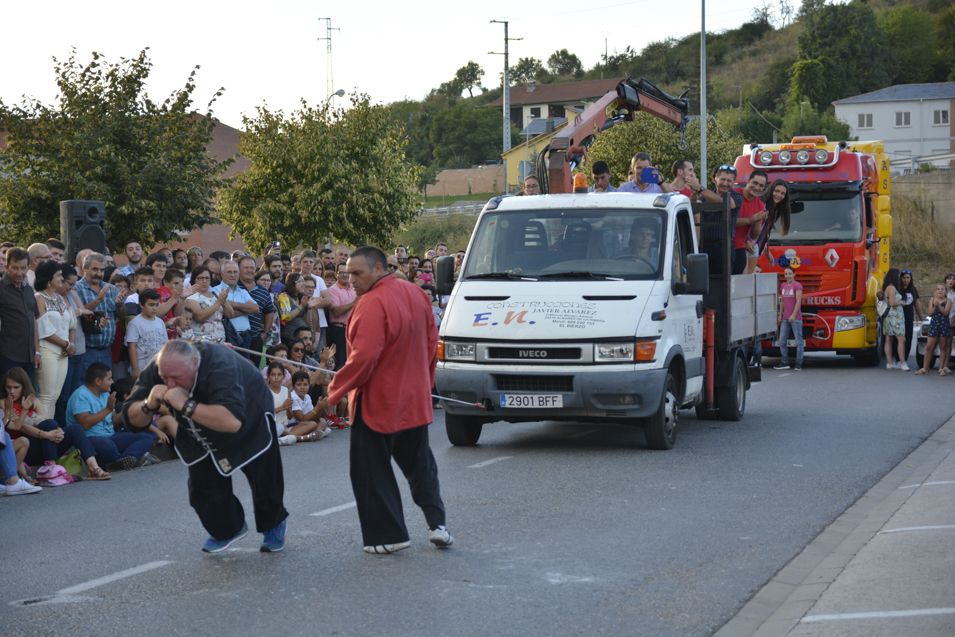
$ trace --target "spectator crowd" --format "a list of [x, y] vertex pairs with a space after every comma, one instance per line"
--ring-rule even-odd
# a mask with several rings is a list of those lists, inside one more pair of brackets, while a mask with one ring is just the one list
[[[153, 415], [148, 429], [126, 427], [120, 407], [139, 376], [168, 340], [183, 339], [231, 344], [258, 367], [274, 398], [279, 441], [282, 445], [321, 440], [335, 428], [348, 428], [347, 404], [325, 409], [316, 408], [331, 378], [327, 371], [341, 369], [348, 357], [344, 328], [358, 298], [348, 276], [349, 247], [341, 245], [286, 254], [275, 245], [265, 256], [215, 251], [206, 256], [199, 245], [184, 250], [161, 247], [147, 255], [139, 241], [129, 241], [124, 248], [125, 264], [117, 265], [111, 255], [81, 249], [72, 263], [66, 262], [66, 246], [55, 238], [24, 249], [8, 242], [0, 245], [0, 457], [3, 495], [37, 493], [45, 486], [67, 485], [82, 474], [88, 480], [109, 480], [113, 471], [149, 465], [171, 457], [177, 422], [165, 408]], [[439, 243], [419, 258], [400, 245], [387, 260], [393, 274], [417, 284], [431, 301], [439, 324], [444, 301], [436, 296], [433, 271], [436, 257], [449, 255], [446, 243]], [[464, 254], [460, 251], [455, 262], [459, 269]]]

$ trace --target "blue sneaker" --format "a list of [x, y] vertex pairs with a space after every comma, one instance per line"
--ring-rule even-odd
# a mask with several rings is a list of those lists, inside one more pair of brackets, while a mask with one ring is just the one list
[[203, 544], [201, 550], [206, 553], [218, 553], [227, 549], [233, 544], [244, 537], [248, 531], [247, 523], [243, 523], [242, 527], [237, 534], [230, 538], [222, 540], [216, 539], [210, 536]]
[[260, 552], [277, 552], [282, 551], [285, 547], [285, 538], [287, 527], [287, 519], [282, 521], [279, 525], [263, 534], [263, 541], [260, 547]]

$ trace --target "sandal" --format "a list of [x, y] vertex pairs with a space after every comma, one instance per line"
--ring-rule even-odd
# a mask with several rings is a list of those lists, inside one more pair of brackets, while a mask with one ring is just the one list
[[88, 470], [87, 480], [95, 481], [110, 480], [112, 476], [107, 472], [100, 467], [96, 467]]
[[926, 375], [927, 373], [924, 368], [919, 368], [915, 373], [915, 375]]
[[950, 375], [951, 371], [947, 366], [942, 368], [939, 371], [939, 375], [944, 376]]

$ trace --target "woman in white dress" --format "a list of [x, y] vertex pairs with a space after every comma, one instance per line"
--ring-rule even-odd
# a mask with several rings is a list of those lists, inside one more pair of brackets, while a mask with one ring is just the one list
[[43, 412], [49, 416], [54, 414], [57, 400], [61, 392], [66, 378], [70, 355], [75, 352], [75, 316], [70, 305], [62, 295], [68, 291], [64, 281], [61, 264], [53, 261], [41, 263], [36, 272], [35, 286], [39, 316], [36, 320], [41, 358], [41, 367], [37, 372], [39, 388], [38, 397]]
[[210, 291], [211, 277], [211, 271], [205, 266], [199, 266], [193, 270], [191, 278], [194, 293], [185, 300], [185, 314], [187, 326], [181, 335], [183, 339], [198, 341], [198, 340], [221, 343], [225, 340], [225, 329], [223, 321], [223, 309], [227, 303], [228, 288], [224, 286], [218, 296]]

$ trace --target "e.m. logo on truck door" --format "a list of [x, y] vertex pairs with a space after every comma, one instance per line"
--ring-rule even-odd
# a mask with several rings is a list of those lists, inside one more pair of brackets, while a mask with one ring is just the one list
[[[503, 325], [509, 325], [513, 323], [518, 324], [524, 324], [533, 325], [537, 322], [533, 320], [527, 320], [527, 310], [520, 311], [508, 311], [503, 320]], [[474, 320], [472, 324], [473, 327], [496, 326], [500, 323], [492, 320], [493, 316], [493, 312], [474, 313]]]

